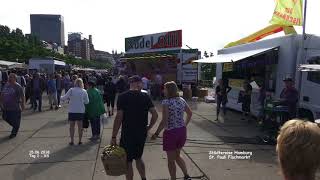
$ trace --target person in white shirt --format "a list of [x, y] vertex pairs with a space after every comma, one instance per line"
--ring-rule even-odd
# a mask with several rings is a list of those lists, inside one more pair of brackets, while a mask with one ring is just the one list
[[70, 136], [71, 140], [70, 145], [74, 145], [74, 143], [75, 123], [77, 122], [78, 127], [79, 139], [79, 145], [83, 144], [82, 143], [83, 125], [82, 123], [85, 117], [85, 104], [88, 104], [89, 102], [88, 94], [87, 93], [85, 89], [84, 91], [84, 84], [82, 79], [78, 78], [75, 82], [75, 87], [72, 88], [68, 90], [68, 91], [65, 95], [61, 97], [61, 100], [64, 101], [69, 100], [69, 110], [68, 119], [70, 123]]

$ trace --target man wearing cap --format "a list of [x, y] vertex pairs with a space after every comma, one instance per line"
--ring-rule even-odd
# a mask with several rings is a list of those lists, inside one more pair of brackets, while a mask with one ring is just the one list
[[[140, 175], [142, 180], [146, 180], [145, 166], [142, 157], [145, 143], [148, 132], [154, 125], [158, 117], [158, 115], [152, 102], [148, 94], [141, 92], [141, 85], [142, 79], [138, 76], [134, 76], [129, 78], [130, 90], [119, 95], [117, 105], [117, 113], [113, 127], [112, 137], [111, 144], [116, 146], [116, 137], [121, 126], [122, 128], [121, 133], [120, 146], [124, 148], [127, 154], [128, 170], [126, 177], [127, 180], [133, 180], [133, 172], [132, 161], [136, 159], [136, 166]], [[152, 117], [149, 126], [148, 123], [148, 112], [152, 113]]]
[[291, 78], [286, 78], [283, 80], [285, 84], [285, 88], [282, 91], [280, 95], [281, 103], [282, 104], [288, 107], [289, 120], [290, 119], [292, 119], [296, 117], [296, 113], [298, 98], [299, 94], [297, 90], [295, 89], [293, 79]]

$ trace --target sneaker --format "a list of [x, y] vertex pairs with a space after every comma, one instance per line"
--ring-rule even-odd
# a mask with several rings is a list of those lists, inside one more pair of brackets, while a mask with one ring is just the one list
[[79, 142], [78, 145], [82, 145], [82, 142]]
[[187, 174], [184, 178], [184, 180], [191, 180], [191, 177], [188, 175]]
[[60, 108], [57, 106], [56, 105], [55, 110], [58, 110]]
[[70, 142], [69, 145], [73, 146], [74, 144], [74, 142]]

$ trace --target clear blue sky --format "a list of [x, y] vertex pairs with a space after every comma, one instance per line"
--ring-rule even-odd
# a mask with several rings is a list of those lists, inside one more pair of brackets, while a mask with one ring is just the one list
[[[110, 51], [114, 49], [120, 51], [124, 51], [124, 38], [127, 37], [160, 32], [181, 29], [183, 30], [183, 43], [193, 48], [215, 52], [229, 42], [237, 40], [265, 27], [269, 24], [275, 5], [274, 0], [200, 0], [196, 1], [168, 0], [113, 0], [47, 0], [8, 0], [1, 2], [0, 20], [0, 24], [7, 25], [11, 28], [21, 28], [24, 33], [30, 33], [30, 14], [60, 14], [64, 16], [66, 38], [68, 32], [82, 32], [86, 35], [92, 34], [94, 44], [96, 49]], [[320, 0], [308, 0], [307, 33], [316, 34], [320, 34], [319, 18], [320, 16]], [[301, 32], [301, 28], [297, 27], [298, 32]]]

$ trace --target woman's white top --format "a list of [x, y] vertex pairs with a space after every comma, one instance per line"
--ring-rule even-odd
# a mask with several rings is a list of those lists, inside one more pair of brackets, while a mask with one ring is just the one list
[[85, 104], [88, 104], [89, 102], [88, 94], [87, 94], [86, 90], [83, 89], [78, 87], [74, 87], [74, 88], [69, 89], [67, 93], [63, 96], [60, 99], [64, 101], [69, 100], [69, 113], [85, 113]]

